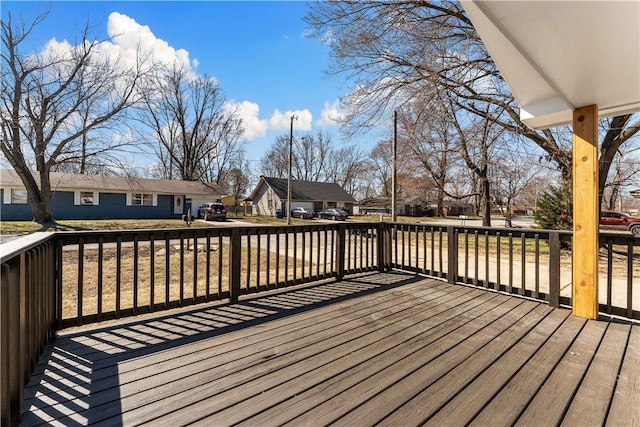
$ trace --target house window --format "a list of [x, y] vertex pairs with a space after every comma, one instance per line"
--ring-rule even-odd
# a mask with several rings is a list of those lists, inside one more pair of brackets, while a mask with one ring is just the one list
[[11, 192], [11, 203], [14, 204], [27, 204], [27, 192], [26, 190], [16, 189], [12, 189]]
[[132, 205], [137, 206], [153, 206], [153, 196], [152, 194], [144, 193], [133, 193], [132, 196]]
[[94, 205], [94, 193], [92, 192], [80, 192], [80, 204], [83, 205]]
[[95, 191], [74, 191], [74, 205], [83, 205], [88, 206], [99, 205], [99, 192]]

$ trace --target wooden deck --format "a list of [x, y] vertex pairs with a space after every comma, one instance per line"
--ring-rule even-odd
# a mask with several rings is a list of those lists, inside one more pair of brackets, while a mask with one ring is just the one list
[[254, 295], [234, 305], [220, 303], [160, 317], [150, 317], [130, 323], [62, 334], [42, 358], [26, 391], [24, 425], [48, 424], [71, 425], [225, 425], [238, 424], [250, 426], [324, 424], [355, 426], [370, 425], [522, 425], [640, 425], [640, 326], [575, 318], [566, 310], [552, 309], [544, 304], [404, 273], [365, 274], [348, 280]]

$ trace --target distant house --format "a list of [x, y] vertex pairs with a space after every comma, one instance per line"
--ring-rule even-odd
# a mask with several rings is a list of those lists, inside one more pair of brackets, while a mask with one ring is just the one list
[[450, 201], [444, 201], [443, 206], [443, 212], [445, 216], [473, 215], [474, 211], [473, 206], [468, 203], [460, 201], [454, 201], [448, 200]]
[[630, 193], [632, 197], [640, 199], [640, 189], [638, 189], [630, 191]]
[[[195, 217], [198, 208], [202, 203], [220, 201], [224, 195], [216, 184], [175, 180], [160, 180], [126, 177], [89, 175], [62, 173], [50, 173], [53, 194], [52, 212], [55, 219], [133, 219], [180, 218], [190, 207]], [[33, 220], [31, 205], [25, 188], [15, 171], [2, 168], [0, 172], [0, 197], [1, 203], [0, 220]]]
[[[302, 207], [313, 211], [317, 211], [328, 208], [343, 208], [351, 213], [356, 200], [336, 183], [317, 182], [292, 180], [292, 195], [291, 208]], [[275, 216], [278, 210], [286, 214], [286, 207], [288, 184], [288, 179], [273, 178], [261, 176], [260, 180], [251, 194], [246, 200], [252, 202], [254, 215]]]

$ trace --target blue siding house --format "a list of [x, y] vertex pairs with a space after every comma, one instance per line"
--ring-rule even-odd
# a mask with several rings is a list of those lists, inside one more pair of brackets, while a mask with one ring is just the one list
[[[219, 185], [177, 180], [159, 180], [128, 177], [87, 175], [64, 173], [51, 173], [51, 183], [53, 192], [52, 209], [55, 219], [142, 219], [179, 218], [190, 209], [195, 217], [199, 206], [204, 203], [220, 201], [224, 195]], [[13, 170], [0, 169], [0, 221], [33, 220], [31, 205], [25, 188], [17, 174]]]

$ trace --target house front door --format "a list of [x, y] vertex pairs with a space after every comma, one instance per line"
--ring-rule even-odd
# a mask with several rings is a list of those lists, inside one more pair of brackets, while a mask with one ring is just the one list
[[183, 214], [184, 212], [184, 197], [181, 195], [175, 195], [174, 198], [174, 214]]

